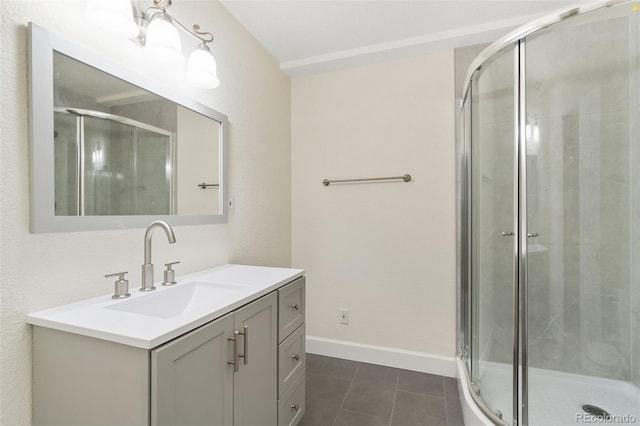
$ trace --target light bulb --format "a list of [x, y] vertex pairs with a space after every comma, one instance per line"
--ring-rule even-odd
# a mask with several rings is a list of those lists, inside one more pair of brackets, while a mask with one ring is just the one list
[[536, 121], [533, 127], [532, 137], [533, 141], [538, 142], [540, 141], [539, 127], [537, 121]]
[[145, 51], [151, 53], [156, 60], [163, 62], [183, 62], [184, 58], [181, 51], [181, 43], [180, 36], [177, 29], [173, 24], [171, 18], [164, 12], [158, 12], [153, 17], [147, 28], [146, 36]]
[[129, 38], [135, 37], [139, 32], [138, 26], [134, 23], [132, 8], [130, 0], [87, 0], [87, 6], [85, 10], [85, 14], [89, 20], [107, 30], [120, 34]]
[[219, 86], [220, 82], [217, 76], [217, 68], [215, 59], [211, 53], [209, 47], [203, 44], [191, 53], [188, 61], [187, 70], [187, 77], [190, 83], [198, 88], [207, 89], [213, 89]]

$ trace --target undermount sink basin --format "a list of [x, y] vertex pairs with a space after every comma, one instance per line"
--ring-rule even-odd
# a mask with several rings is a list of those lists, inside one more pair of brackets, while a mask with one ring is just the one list
[[201, 281], [194, 281], [182, 284], [178, 284], [174, 287], [135, 298], [114, 303], [104, 308], [166, 319], [175, 317], [189, 311], [211, 305], [212, 301], [221, 300], [248, 287], [243, 285]]

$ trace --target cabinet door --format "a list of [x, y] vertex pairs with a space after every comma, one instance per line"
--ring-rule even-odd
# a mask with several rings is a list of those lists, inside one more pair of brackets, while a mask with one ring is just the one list
[[201, 425], [218, 425], [231, 426], [233, 422], [233, 366], [227, 363], [231, 360], [232, 343], [227, 339], [233, 335], [233, 315], [229, 314], [151, 351], [151, 422], [152, 426]]
[[238, 349], [246, 358], [241, 358], [234, 379], [234, 426], [268, 426], [277, 424], [277, 387], [278, 383], [277, 370], [277, 296], [274, 292], [234, 312], [234, 330], [241, 332], [247, 332], [245, 336], [238, 335]]

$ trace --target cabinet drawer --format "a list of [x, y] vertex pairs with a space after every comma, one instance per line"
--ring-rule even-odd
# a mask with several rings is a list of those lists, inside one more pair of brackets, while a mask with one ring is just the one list
[[301, 371], [305, 369], [305, 325], [303, 324], [278, 346], [278, 378], [279, 376], [278, 393], [280, 398], [289, 388]]
[[290, 426], [297, 425], [304, 414], [305, 410], [305, 370], [302, 370], [301, 374], [298, 375], [295, 381], [286, 393], [278, 402], [278, 426]]
[[305, 277], [301, 277], [278, 290], [279, 309], [278, 318], [278, 342], [282, 342], [286, 338], [304, 322], [305, 318]]

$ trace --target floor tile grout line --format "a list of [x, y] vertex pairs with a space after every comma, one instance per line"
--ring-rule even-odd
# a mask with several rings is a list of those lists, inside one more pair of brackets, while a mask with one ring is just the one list
[[347, 397], [353, 385], [354, 380], [360, 368], [361, 363], [359, 361], [356, 366], [356, 369], [350, 381], [350, 383], [346, 391], [339, 408], [337, 413], [336, 414], [332, 423], [332, 426], [336, 424], [338, 418], [342, 410]]
[[398, 377], [397, 377], [395, 390], [391, 413], [389, 421], [389, 426], [391, 426], [393, 419], [394, 412], [397, 399], [399, 384], [400, 378], [400, 374], [398, 370]]
[[351, 409], [343, 408], [339, 411], [344, 412], [346, 412], [363, 415], [369, 417], [377, 418], [380, 419], [387, 420], [387, 418], [382, 416], [377, 415], [359, 411]]
[[440, 400], [446, 399], [445, 397], [429, 394], [421, 392], [412, 391], [401, 389], [397, 389], [398, 392], [402, 392], [411, 394], [416, 395], [427, 396], [425, 397], [434, 398]]

